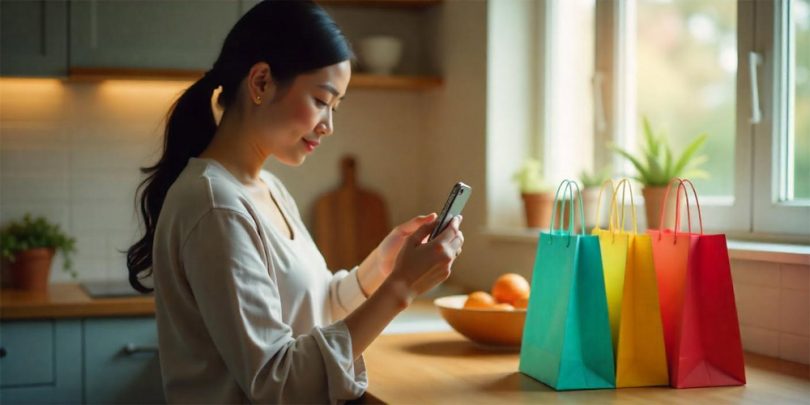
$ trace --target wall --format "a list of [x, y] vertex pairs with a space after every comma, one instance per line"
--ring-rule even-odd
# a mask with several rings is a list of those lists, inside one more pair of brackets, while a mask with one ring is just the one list
[[[162, 119], [175, 97], [190, 83], [184, 82], [119, 81], [99, 83], [82, 83], [40, 79], [0, 79], [0, 223], [19, 218], [26, 212], [47, 216], [77, 238], [77, 252], [74, 265], [80, 280], [126, 279], [124, 255], [118, 250], [126, 249], [135, 238], [138, 224], [134, 209], [134, 191], [141, 177], [138, 168], [154, 162], [162, 137]], [[297, 199], [304, 217], [308, 222], [313, 198], [338, 184], [338, 163], [342, 153], [351, 152], [358, 158], [360, 183], [385, 195], [394, 220], [401, 221], [419, 211], [422, 198], [424, 120], [422, 116], [423, 107], [418, 93], [357, 90], [351, 93], [349, 102], [344, 103], [335, 118], [337, 131], [301, 168], [293, 169], [269, 165], [284, 181]], [[52, 282], [70, 279], [61, 269], [61, 261], [57, 260], [52, 272]]]

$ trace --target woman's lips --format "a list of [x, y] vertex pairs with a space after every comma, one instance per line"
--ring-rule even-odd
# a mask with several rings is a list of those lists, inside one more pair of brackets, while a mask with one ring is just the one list
[[312, 152], [320, 143], [321, 142], [315, 142], [304, 139], [301, 140], [304, 142], [304, 143], [308, 152]]

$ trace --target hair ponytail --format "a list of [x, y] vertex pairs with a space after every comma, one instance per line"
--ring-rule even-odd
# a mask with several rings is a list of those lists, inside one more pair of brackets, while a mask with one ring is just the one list
[[169, 112], [164, 133], [164, 153], [155, 165], [141, 168], [141, 172], [148, 176], [138, 185], [140, 211], [145, 228], [144, 236], [127, 250], [127, 264], [130, 283], [134, 289], [144, 293], [152, 290], [141, 283], [141, 279], [151, 275], [154, 236], [159, 216], [168, 191], [185, 167], [190, 157], [198, 157], [213, 139], [217, 126], [211, 106], [213, 90], [222, 84], [222, 90], [217, 103], [227, 110], [234, 102], [241, 82], [255, 63], [265, 62], [270, 65], [274, 81], [281, 87], [292, 82], [297, 75], [347, 60], [353, 57], [349, 44], [335, 23], [322, 8], [310, 1], [265, 0], [255, 6], [241, 17], [228, 34], [213, 69], [187, 89], [174, 104]]
[[213, 91], [217, 86], [210, 71], [202, 78], [190, 86], [173, 105], [168, 113], [164, 136], [164, 153], [156, 165], [140, 168], [141, 172], [148, 176], [138, 186], [140, 205], [140, 211], [146, 230], [145, 234], [140, 240], [130, 247], [127, 253], [127, 265], [129, 273], [129, 281], [133, 288], [143, 293], [152, 291], [141, 283], [140, 278], [151, 276], [153, 241], [158, 218], [168, 190], [186, 166], [189, 158], [199, 156], [212, 140], [217, 127], [211, 106], [211, 98]]

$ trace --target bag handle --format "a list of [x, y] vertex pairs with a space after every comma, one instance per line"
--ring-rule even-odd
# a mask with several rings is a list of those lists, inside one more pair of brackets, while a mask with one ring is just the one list
[[[610, 220], [609, 220], [611, 234], [618, 230], [625, 233], [625, 217], [624, 213], [625, 199], [625, 192], [629, 193], [631, 206], [631, 214], [633, 230], [633, 233], [638, 234], [637, 223], [637, 215], [631, 183], [629, 179], [625, 178], [618, 182], [613, 193], [613, 197], [611, 201]], [[619, 211], [617, 200], [618, 195], [621, 187], [621, 211]]]
[[593, 229], [595, 231], [601, 230], [599, 217], [600, 218], [602, 198], [605, 189], [609, 184], [611, 193], [614, 193], [614, 185], [612, 179], [608, 179], [600, 186], [597, 203], [596, 218], [596, 223]]
[[[553, 205], [550, 224], [552, 234], [557, 229], [554, 225], [554, 220], [556, 216], [558, 204], [564, 210], [566, 206], [570, 206], [569, 214], [568, 235], [568, 242], [570, 245], [570, 237], [574, 232], [574, 223], [576, 203], [578, 198], [579, 204], [580, 218], [581, 224], [580, 231], [580, 235], [584, 235], [585, 228], [584, 223], [584, 213], [581, 193], [578, 184], [574, 181], [565, 179], [558, 187]], [[560, 192], [563, 188], [565, 185], [564, 196], [567, 192], [569, 198], [564, 202], [559, 200]], [[563, 229], [562, 219], [560, 221], [559, 231], [561, 234]]]
[[[693, 195], [695, 199], [695, 204], [697, 209], [701, 235], [704, 233], [702, 219], [702, 215], [696, 190], [692, 182], [688, 179], [674, 178], [667, 186], [662, 204], [660, 215], [659, 230], [659, 240], [660, 240], [663, 232], [664, 216], [670, 191], [673, 184], [677, 181], [678, 183], [676, 195], [676, 206], [675, 204], [676, 214], [675, 227], [674, 232], [676, 237], [680, 229], [680, 191], [683, 189], [686, 202], [687, 220], [688, 226], [688, 232], [692, 234], [691, 223], [691, 213], [689, 205], [689, 196], [686, 184], [690, 186]], [[673, 244], [677, 239], [677, 237], [673, 239]]]

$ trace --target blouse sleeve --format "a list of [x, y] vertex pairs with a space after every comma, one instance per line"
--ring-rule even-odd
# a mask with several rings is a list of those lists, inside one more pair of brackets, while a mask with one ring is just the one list
[[341, 270], [334, 273], [330, 281], [329, 291], [332, 319], [342, 319], [362, 304], [366, 299], [359, 283], [358, 272], [359, 267], [355, 266], [351, 271]]
[[225, 209], [214, 209], [203, 217], [191, 232], [182, 248], [182, 258], [189, 283], [207, 330], [229, 371], [251, 402], [293, 403], [338, 402], [359, 397], [367, 388], [367, 377], [362, 357], [353, 358], [350, 333], [342, 320], [325, 327], [315, 327], [307, 334], [293, 338], [291, 328], [281, 320], [282, 307], [277, 285], [270, 274], [270, 266], [254, 221], [245, 214]]

